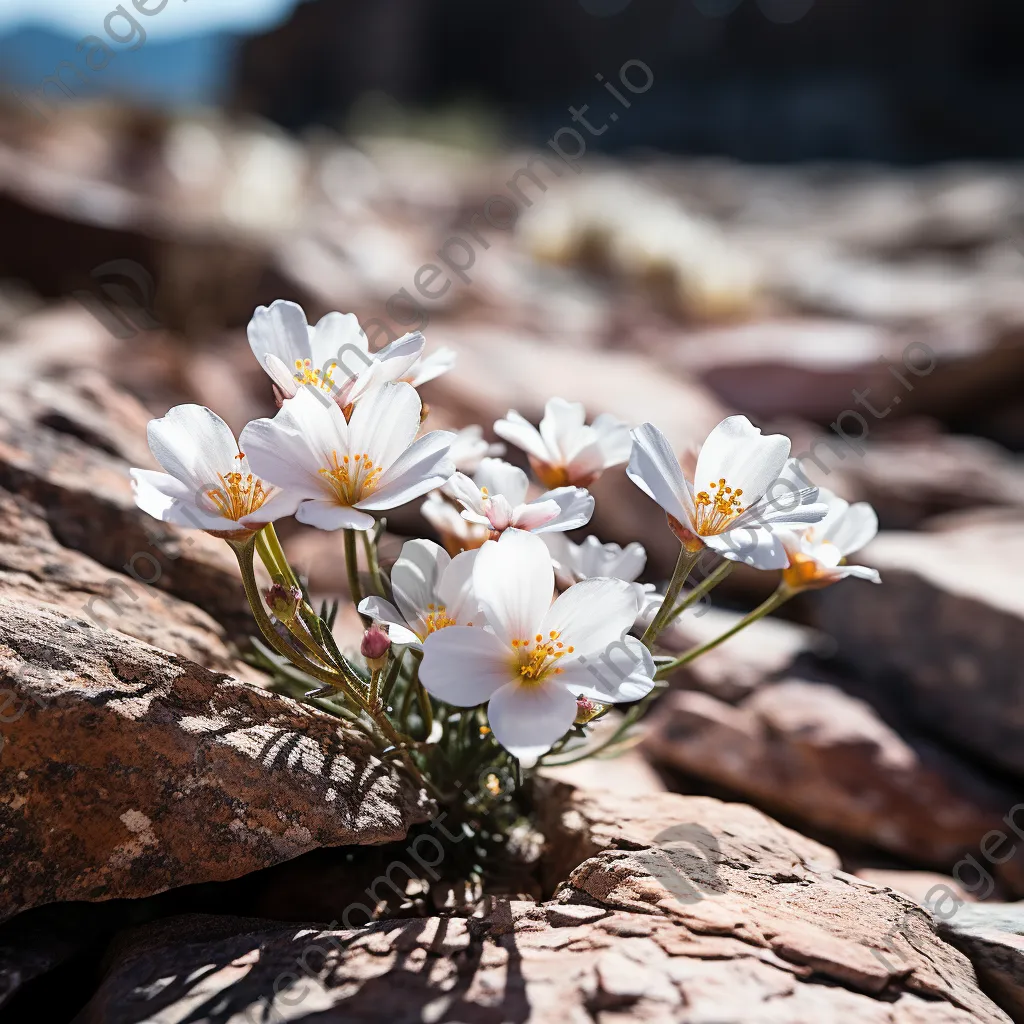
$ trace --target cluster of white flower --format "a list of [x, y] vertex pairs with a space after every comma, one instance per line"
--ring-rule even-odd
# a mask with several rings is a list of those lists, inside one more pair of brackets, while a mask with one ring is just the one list
[[[878, 531], [874, 511], [802, 483], [786, 436], [763, 434], [743, 416], [730, 416], [710, 432], [689, 480], [665, 436], [651, 422], [634, 429], [606, 414], [587, 424], [583, 405], [552, 397], [537, 429], [513, 409], [493, 425], [495, 434], [523, 451], [544, 491], [533, 497], [526, 472], [500, 458], [505, 446], [486, 442], [481, 427], [421, 433], [423, 409], [416, 387], [451, 368], [454, 354], [446, 350], [424, 358], [424, 336], [411, 333], [373, 354], [355, 316], [331, 313], [312, 327], [296, 304], [280, 301], [257, 310], [247, 330], [251, 348], [272, 381], [279, 408], [276, 416], [247, 424], [237, 441], [224, 421], [204, 406], [182, 405], [149, 424], [149, 444], [164, 473], [135, 469], [132, 473], [138, 506], [160, 520], [205, 530], [228, 540], [237, 553], [255, 617], [269, 646], [329, 692], [340, 691], [419, 772], [413, 751], [438, 738], [429, 735], [414, 744], [388, 716], [384, 696], [402, 679], [419, 694], [423, 721], [434, 721], [429, 695], [455, 709], [486, 705], [487, 729], [501, 746], [527, 767], [612, 704], [641, 702], [666, 674], [719, 641], [674, 659], [655, 660], [658, 637], [701, 587], [682, 598], [684, 583], [701, 553], [708, 549], [726, 560], [711, 582], [717, 582], [735, 561], [784, 574], [777, 594], [743, 621], [752, 621], [797, 592], [853, 575], [878, 581], [875, 571], [843, 562]], [[365, 620], [376, 623], [362, 648], [372, 676], [364, 678], [332, 640], [328, 623], [314, 613], [273, 532], [273, 521], [290, 516], [322, 530], [345, 530], [351, 594]], [[587, 489], [606, 469], [626, 464], [628, 477], [663, 509], [680, 546], [679, 562], [663, 596], [637, 582], [647, 559], [641, 544], [603, 544], [590, 535], [578, 546], [563, 535], [590, 522], [595, 502]], [[444, 541], [408, 540], [386, 578], [376, 562], [377, 514], [423, 496], [422, 514]], [[356, 565], [356, 532], [361, 532], [375, 592], [364, 598]], [[276, 583], [269, 595], [259, 594], [251, 569], [255, 549]]]

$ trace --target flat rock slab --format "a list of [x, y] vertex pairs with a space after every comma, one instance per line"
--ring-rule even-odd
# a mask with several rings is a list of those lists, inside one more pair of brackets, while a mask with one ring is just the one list
[[1024, 586], [1019, 569], [1024, 562], [1024, 515], [1018, 513], [978, 513], [950, 520], [946, 528], [930, 533], [882, 532], [855, 560], [880, 570], [884, 584], [881, 588], [854, 584], [827, 588], [814, 595], [818, 625], [836, 639], [839, 654], [867, 678], [884, 678], [902, 690], [907, 708], [921, 725], [997, 767], [1024, 777]]
[[421, 792], [373, 754], [363, 737], [341, 729], [337, 718], [124, 636], [37, 606], [0, 597], [0, 677], [4, 689], [0, 789], [0, 921], [26, 908], [61, 900], [99, 900], [150, 895], [175, 886], [231, 878], [284, 861], [317, 847], [385, 843], [402, 838], [411, 824], [424, 820], [429, 812]]
[[[109, 972], [78, 1024], [137, 1024], [152, 1020], [438, 1022], [469, 1024], [614, 1024], [632, 1022], [707, 1024], [861, 1024], [1006, 1024], [1010, 1019], [980, 990], [968, 959], [937, 936], [926, 913], [910, 901], [840, 873], [833, 852], [790, 831], [749, 807], [667, 794], [644, 798], [587, 794], [550, 782], [543, 800], [557, 834], [551, 862], [589, 852], [553, 900], [541, 903], [489, 899], [475, 917], [383, 921], [352, 930], [320, 925], [276, 927], [240, 923], [229, 938], [202, 921], [170, 920], [127, 936], [113, 957]], [[886, 943], [895, 926], [903, 929], [897, 951]]]

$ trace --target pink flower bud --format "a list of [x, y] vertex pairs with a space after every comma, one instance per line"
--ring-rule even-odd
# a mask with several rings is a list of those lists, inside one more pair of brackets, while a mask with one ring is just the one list
[[574, 725], [583, 725], [589, 722], [602, 712], [606, 710], [606, 705], [600, 703], [592, 700], [584, 696], [577, 697], [577, 713], [574, 721]]
[[374, 624], [365, 631], [361, 643], [360, 652], [372, 669], [381, 668], [391, 645], [390, 637], [379, 625]]

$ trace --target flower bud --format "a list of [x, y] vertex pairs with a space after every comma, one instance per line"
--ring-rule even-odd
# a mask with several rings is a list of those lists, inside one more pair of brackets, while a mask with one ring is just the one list
[[291, 621], [295, 617], [297, 610], [303, 599], [302, 593], [298, 588], [288, 586], [280, 582], [274, 582], [266, 592], [266, 598], [267, 604], [273, 614], [283, 622]]
[[361, 642], [360, 651], [370, 668], [376, 671], [384, 666], [391, 643], [388, 634], [378, 624], [373, 624], [365, 631]]
[[608, 709], [606, 705], [592, 700], [584, 696], [577, 697], [577, 713], [574, 721], [574, 725], [583, 725], [588, 723]]

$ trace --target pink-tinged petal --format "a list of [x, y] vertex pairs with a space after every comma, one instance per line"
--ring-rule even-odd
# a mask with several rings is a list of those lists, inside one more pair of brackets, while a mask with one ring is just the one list
[[[505, 496], [497, 493], [485, 501], [485, 522], [497, 532], [501, 532], [513, 526], [518, 526], [516, 511]], [[470, 521], [481, 522], [474, 513], [467, 511], [463, 512], [463, 517]]]
[[371, 596], [363, 599], [358, 606], [358, 610], [361, 614], [371, 617], [374, 621], [388, 626], [388, 636], [394, 644], [421, 647], [420, 638], [418, 634], [409, 628], [401, 614], [394, 605], [382, 598], [375, 596]]
[[560, 487], [542, 494], [532, 505], [553, 502], [559, 506], [559, 512], [555, 517], [534, 528], [532, 532], [539, 533], [574, 530], [587, 524], [592, 517], [595, 505], [594, 499], [585, 488], [573, 487]]
[[526, 531], [536, 531], [545, 524], [549, 524], [559, 516], [562, 511], [557, 501], [551, 500], [540, 500], [521, 506], [513, 511], [503, 497], [499, 496], [491, 502], [492, 509], [500, 500], [507, 506], [504, 526], [498, 526], [493, 515], [491, 521], [495, 528], [500, 530], [509, 525], [513, 525], [518, 529]]
[[543, 462], [548, 462], [553, 457], [538, 430], [515, 410], [509, 410], [506, 417], [495, 422], [493, 428], [495, 434]]
[[378, 509], [389, 509], [403, 504], [443, 485], [449, 481], [455, 472], [454, 465], [447, 456], [454, 434], [447, 431], [432, 431], [417, 440], [409, 446], [382, 476], [373, 492], [357, 504], [357, 508]]
[[505, 530], [499, 541], [487, 541], [480, 550], [474, 567], [473, 586], [490, 626], [510, 650], [512, 639], [533, 639], [550, 605], [554, 588], [554, 574], [547, 548], [537, 536], [518, 530]]
[[473, 707], [486, 701], [501, 687], [508, 683], [514, 672], [512, 651], [491, 632], [478, 627], [450, 626], [429, 635], [424, 643], [424, 655], [419, 671], [419, 679], [430, 694], [447, 703], [461, 707]]
[[634, 587], [625, 581], [608, 578], [596, 578], [582, 581], [571, 587], [558, 597], [547, 612], [537, 632], [546, 637], [552, 630], [559, 633], [559, 641], [574, 648], [573, 654], [564, 658], [566, 664], [574, 657], [595, 655], [618, 643], [634, 624], [638, 611], [638, 603]]
[[698, 456], [694, 484], [698, 492], [708, 489], [711, 483], [718, 484], [722, 478], [733, 491], [742, 490], [742, 507], [748, 507], [760, 498], [785, 469], [791, 446], [790, 439], [782, 435], [764, 435], [745, 416], [727, 417], [712, 430]]
[[294, 517], [300, 522], [320, 529], [332, 531], [344, 528], [358, 530], [371, 530], [374, 525], [373, 517], [357, 509], [339, 505], [335, 501], [320, 499], [302, 501], [298, 506]]
[[486, 520], [485, 498], [476, 483], [463, 473], [457, 471], [448, 482], [446, 490], [466, 509]]
[[636, 485], [663, 508], [665, 512], [691, 528], [694, 516], [694, 505], [680, 465], [663, 433], [651, 423], [646, 423], [632, 431], [633, 445], [626, 474]]
[[279, 357], [271, 353], [264, 356], [263, 368], [274, 383], [279, 389], [285, 398], [292, 398], [296, 394], [299, 385], [294, 375]]
[[553, 682], [525, 685], [521, 682], [509, 682], [496, 691], [490, 699], [487, 710], [488, 722], [498, 743], [520, 760], [523, 767], [529, 767], [572, 727], [577, 708], [575, 698], [565, 687]]
[[636, 637], [626, 636], [622, 640], [595, 654], [566, 663], [563, 671], [556, 680], [568, 689], [574, 697], [583, 696], [602, 703], [630, 702], [642, 699], [653, 689], [655, 666], [649, 651]]

